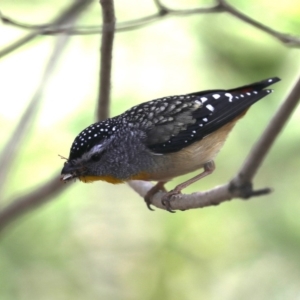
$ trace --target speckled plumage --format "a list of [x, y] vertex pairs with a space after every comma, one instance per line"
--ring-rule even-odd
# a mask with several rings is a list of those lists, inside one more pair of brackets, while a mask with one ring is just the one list
[[271, 92], [267, 87], [281, 79], [275, 77], [231, 90], [210, 90], [183, 95], [166, 97], [154, 100], [135, 106], [118, 116], [91, 125], [82, 131], [75, 139], [71, 148], [69, 158], [62, 170], [62, 174], [71, 174], [62, 178], [66, 181], [76, 177], [93, 176], [99, 180], [114, 182], [112, 178], [116, 178], [116, 182], [126, 181], [132, 179], [154, 180], [161, 181], [169, 180], [174, 177], [185, 174], [200, 168], [208, 161], [212, 160], [223, 144], [229, 132], [239, 117], [253, 104]]

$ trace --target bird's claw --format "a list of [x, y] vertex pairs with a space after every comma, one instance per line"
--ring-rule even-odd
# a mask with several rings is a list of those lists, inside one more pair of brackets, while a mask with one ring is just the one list
[[152, 203], [150, 199], [149, 198], [149, 197], [145, 197], [145, 199], [144, 199], [148, 209], [151, 211], [156, 211], [151, 207]]
[[173, 190], [172, 190], [164, 195], [161, 201], [162, 205], [164, 205], [166, 210], [171, 213], [175, 213], [176, 212], [172, 209], [171, 204], [172, 198], [175, 194], [176, 195], [180, 194], [180, 191], [178, 191], [175, 189]]

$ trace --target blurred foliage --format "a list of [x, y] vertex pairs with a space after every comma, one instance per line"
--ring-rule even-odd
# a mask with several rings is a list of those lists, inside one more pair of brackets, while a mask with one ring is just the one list
[[[187, 299], [235, 300], [246, 299], [300, 299], [300, 252], [299, 187], [300, 147], [299, 126], [300, 109], [298, 109], [278, 139], [255, 180], [256, 187], [273, 186], [274, 192], [270, 196], [244, 201], [232, 201], [217, 207], [171, 214], [158, 210], [150, 213], [140, 198], [126, 185], [113, 186], [106, 183], [72, 184], [66, 192], [47, 204], [19, 219], [2, 233], [0, 243], [0, 300], [121, 299]], [[286, 95], [299, 71], [299, 51], [285, 47], [273, 38], [226, 14], [213, 14], [170, 18], [139, 30], [116, 34], [113, 66], [112, 115], [118, 114], [133, 105], [156, 97], [219, 87], [229, 88], [259, 80], [269, 76], [279, 76], [284, 80], [274, 87], [276, 92], [254, 106], [236, 127], [216, 160], [217, 168], [214, 174], [187, 189], [188, 192], [209, 188], [227, 181], [232, 177]], [[100, 39], [98, 35], [86, 36], [73, 36], [43, 96], [43, 104], [33, 130], [29, 133], [9, 174], [9, 183], [2, 198], [19, 195], [36, 187], [60, 169], [63, 163], [56, 154], [67, 156], [71, 144], [77, 133], [94, 120], [97, 91]], [[54, 37], [47, 36], [39, 38], [0, 60], [1, 99], [0, 122], [0, 140], [4, 145], [37, 86], [45, 64], [52, 50]], [[297, 0], [261, 1], [232, 0], [231, 4], [258, 20], [280, 31], [299, 34], [300, 7]], [[68, 5], [69, 1], [17, 1], [1, 0], [1, 10], [3, 14], [17, 20], [34, 24], [51, 20], [60, 10]], [[151, 0], [116, 2], [117, 21], [129, 20], [154, 12], [156, 8]], [[11, 26], [0, 25], [0, 48], [23, 35], [25, 31]], [[100, 24], [101, 13], [99, 4], [97, 0], [81, 19], [79, 24]], [[210, 3], [206, 1], [168, 0], [163, 3], [173, 8], [190, 8]], [[184, 178], [173, 180], [168, 186], [173, 187]]]

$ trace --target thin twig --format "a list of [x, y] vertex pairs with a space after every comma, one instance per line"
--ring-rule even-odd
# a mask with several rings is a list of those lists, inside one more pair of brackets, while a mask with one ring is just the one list
[[16, 41], [0, 50], [0, 58], [1, 58], [14, 51], [20, 47], [26, 44], [32, 40], [40, 34], [40, 32], [39, 31], [35, 31], [35, 32], [28, 34], [25, 35]]
[[[55, 30], [60, 29], [59, 33], [68, 34], [68, 27], [74, 27], [69, 24], [72, 20], [75, 17], [81, 12], [90, 4], [92, 0], [77, 0], [55, 19], [50, 25], [50, 29]], [[18, 48], [32, 40], [39, 35], [40, 35], [47, 29], [43, 28], [36, 28], [35, 31], [22, 37], [16, 41], [9, 45], [3, 48], [0, 52], [0, 58], [1, 58], [17, 49]], [[3, 17], [1, 14], [0, 16], [2, 19]], [[7, 17], [6, 20], [7, 22]]]
[[[55, 67], [59, 57], [70, 36], [66, 35], [61, 35], [56, 40], [53, 52], [46, 67], [39, 86], [26, 110], [7, 144], [2, 152], [0, 160], [0, 190], [3, 188], [6, 178], [8, 178], [7, 174], [11, 166], [19, 148], [18, 146], [24, 137], [25, 132], [27, 134], [33, 122], [34, 113], [36, 112], [44, 89]], [[55, 179], [45, 183], [42, 187], [37, 189], [31, 194], [19, 197], [16, 203], [14, 201], [5, 208], [0, 211], [0, 225], [4, 226], [17, 216], [22, 214], [39, 204], [45, 202], [44, 197], [47, 197], [47, 192], [49, 193], [49, 197], [55, 193], [63, 190], [63, 185], [59, 181], [56, 174]], [[63, 19], [63, 16], [66, 16], [66, 22], [72, 25], [80, 12], [79, 8], [83, 9], [83, 1], [86, 5], [91, 0], [82, 0], [80, 6], [77, 4], [72, 6], [63, 13], [62, 13], [58, 19]]]
[[[216, 13], [227, 12], [240, 20], [253, 26], [276, 38], [281, 42], [291, 47], [300, 47], [300, 36], [295, 36], [277, 31], [259, 22], [239, 11], [232, 6], [225, 0], [217, 0], [217, 4], [209, 7], [203, 7], [191, 9], [171, 9], [161, 3], [160, 1], [154, 0], [155, 3], [158, 9], [158, 12], [144, 17], [128, 21], [117, 23], [115, 30], [117, 32], [121, 32], [139, 29], [145, 26], [153, 24], [155, 22], [163, 20], [166, 16], [188, 16], [194, 14], [199, 14]], [[71, 35], [80, 35], [101, 34], [103, 31], [100, 25], [86, 26], [81, 26], [73, 29], [67, 28], [54, 27], [52, 23], [48, 24], [32, 25], [13, 20], [7, 16], [0, 15], [0, 17], [4, 23], [25, 29], [38, 29], [38, 35], [54, 35], [66, 31]], [[33, 38], [30, 36], [23, 37], [24, 41], [20, 40], [7, 47], [3, 53], [6, 54], [12, 51], [11, 49], [17, 48]], [[36, 33], [33, 33], [35, 38]], [[0, 58], [1, 56], [2, 50], [0, 53]]]
[[300, 98], [300, 75], [296, 83], [289, 94], [286, 100], [282, 104], [277, 111], [269, 123], [267, 127], [256, 144], [255, 144], [247, 158], [239, 171], [237, 175], [232, 182], [235, 186], [239, 186], [252, 181], [258, 169], [261, 165], [265, 157], [269, 151], [275, 140], [287, 122], [293, 111], [297, 106], [299, 102]]
[[[18, 28], [30, 30], [40, 30], [40, 35], [55, 35], [59, 33], [68, 32], [69, 35], [80, 35], [97, 34], [102, 33], [102, 24], [96, 25], [91, 25], [79, 26], [76, 28], [72, 28], [64, 26], [64, 28], [58, 28], [54, 29], [53, 23], [41, 24], [26, 24], [22, 22], [17, 21], [5, 16], [0, 12], [0, 20], [5, 24], [11, 25]], [[147, 16], [127, 21], [119, 22], [116, 26], [116, 31], [130, 30], [134, 27], [142, 26], [144, 24], [149, 24], [154, 21], [156, 21], [162, 16], [160, 12], [156, 12], [158, 13], [151, 14]]]
[[[229, 184], [224, 184], [226, 185], [218, 186], [208, 191], [192, 193], [193, 194], [180, 194], [172, 197], [171, 204], [173, 210], [187, 210], [207, 207], [208, 206], [214, 206], [226, 201], [232, 200], [235, 196], [230, 192], [229, 188]], [[139, 194], [143, 199], [147, 193], [153, 186], [153, 184], [143, 181], [130, 181], [129, 184], [133, 190]], [[152, 205], [158, 208], [165, 210], [166, 208], [162, 203], [162, 199], [165, 194], [165, 192], [160, 191], [153, 196], [152, 201]]]
[[218, 0], [219, 3], [221, 7], [223, 7], [225, 11], [235, 17], [244, 22], [249, 24], [270, 35], [274, 37], [283, 43], [293, 47], [299, 47], [300, 45], [300, 37], [298, 36], [294, 36], [287, 34], [279, 32], [253, 19], [249, 17], [243, 13], [239, 11], [234, 7], [229, 4], [226, 0]]
[[203, 7], [190, 9], [173, 9], [166, 6], [160, 1], [158, 0], [154, 0], [154, 2], [158, 9], [160, 15], [163, 16], [168, 14], [171, 15], [181, 16], [195, 14], [212, 13], [216, 13], [223, 12], [224, 10], [222, 6], [218, 3], [212, 6]]
[[70, 37], [66, 35], [61, 35], [57, 37], [55, 46], [44, 72], [37, 89], [30, 102], [18, 123], [16, 127], [12, 133], [9, 140], [4, 147], [0, 157], [0, 195], [3, 194], [2, 190], [5, 185], [8, 178], [8, 173], [18, 153], [18, 150], [22, 148], [20, 145], [23, 141], [26, 135], [28, 135], [33, 124], [35, 119], [36, 114], [38, 110], [40, 102], [42, 98], [43, 92], [46, 87], [60, 56]]
[[[192, 14], [213, 13], [221, 12], [223, 10], [218, 3], [217, 5], [192, 9], [184, 9], [180, 10], [168, 9], [164, 10], [160, 9], [157, 13], [152, 14], [139, 18], [127, 21], [120, 22], [116, 24], [115, 32], [123, 31], [127, 31], [140, 28], [146, 25], [149, 25], [156, 21], [163, 19], [166, 15], [173, 16], [187, 16]], [[0, 18], [4, 24], [11, 25], [23, 29], [35, 30], [39, 30], [39, 35], [53, 35], [67, 31], [71, 35], [78, 35], [99, 34], [103, 32], [102, 25], [81, 26], [74, 28], [70, 28], [66, 27], [60, 28], [55, 27], [53, 23], [41, 24], [28, 24], [18, 21], [12, 19], [0, 13]]]
[[49, 23], [32, 25], [33, 24], [27, 24], [23, 22], [18, 21], [6, 16], [0, 11], [0, 20], [1, 20], [3, 24], [11, 25], [18, 28], [25, 29], [30, 29], [28, 30], [37, 29], [44, 29], [48, 27], [50, 27], [50, 25]]
[[109, 106], [110, 98], [111, 82], [112, 60], [113, 43], [115, 30], [115, 20], [114, 5], [113, 0], [100, 0], [102, 8], [103, 27], [103, 32], [101, 42], [100, 68], [100, 80], [98, 96], [97, 117], [98, 121], [108, 118], [109, 114]]

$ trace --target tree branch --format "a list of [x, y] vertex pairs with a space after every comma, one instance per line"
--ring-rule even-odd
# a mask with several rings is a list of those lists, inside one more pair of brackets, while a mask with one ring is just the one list
[[[221, 186], [216, 187], [208, 191], [192, 193], [193, 194], [181, 194], [173, 196], [171, 202], [172, 210], [186, 210], [200, 208], [217, 205], [223, 203], [221, 202], [229, 201], [235, 197], [229, 190], [229, 183]], [[153, 187], [152, 183], [144, 181], [130, 181], [129, 184], [133, 190], [135, 190], [143, 199], [148, 191]], [[166, 209], [161, 201], [166, 192], [160, 191], [154, 195], [152, 199], [152, 205], [158, 208], [162, 209]]]
[[[34, 28], [34, 32], [24, 36], [11, 44], [3, 48], [0, 52], [0, 58], [1, 58], [27, 43], [32, 40], [37, 36], [41, 34], [48, 29], [57, 31], [57, 33], [61, 33], [68, 34], [68, 29], [72, 28], [74, 24], [70, 25], [73, 19], [77, 17], [79, 13], [81, 13], [93, 0], [78, 0], [73, 2], [73, 4], [71, 5], [52, 22], [49, 26], [49, 28], [40, 27]], [[5, 22], [3, 23], [8, 23], [9, 18], [5, 17], [1, 14], [0, 15], [1, 20]], [[58, 30], [59, 27], [59, 32]]]
[[[132, 30], [139, 29], [145, 26], [150, 25], [157, 21], [163, 20], [166, 16], [186, 16], [194, 14], [221, 13], [226, 12], [246, 23], [272, 36], [281, 42], [291, 47], [300, 47], [300, 36], [295, 36], [277, 31], [263, 24], [244, 14], [232, 6], [225, 0], [215, 0], [218, 2], [214, 5], [209, 7], [203, 7], [191, 9], [183, 9], [177, 10], [169, 8], [161, 3], [161, 1], [155, 0], [154, 1], [158, 9], [158, 12], [144, 17], [133, 20], [117, 23], [114, 31], [118, 32], [128, 31]], [[99, 34], [103, 32], [100, 25], [90, 26], [81, 26], [77, 28], [68, 28], [54, 27], [52, 23], [48, 24], [32, 25], [13, 20], [7, 16], [0, 15], [0, 17], [3, 23], [25, 29], [38, 29], [37, 35], [53, 35], [67, 31], [68, 34], [73, 35], [80, 35]], [[0, 58], [2, 53], [6, 54], [10, 52], [14, 49], [22, 45], [33, 38], [29, 35], [24, 37], [20, 40], [7, 47], [6, 53], [4, 48], [0, 53]], [[35, 38], [35, 33], [33, 33]]]
[[56, 172], [54, 176], [48, 181], [41, 186], [37, 188], [32, 192], [21, 196], [14, 199], [5, 208], [0, 211], [0, 232], [8, 225], [17, 218], [25, 213], [34, 209], [47, 202], [60, 193], [68, 186], [63, 184], [59, 180]]
[[242, 21], [249, 24], [254, 27], [274, 37], [279, 40], [279, 41], [292, 47], [299, 47], [300, 45], [300, 37], [298, 36], [294, 36], [284, 33], [279, 32], [255, 20], [251, 18], [239, 11], [228, 3], [226, 0], [217, 0], [220, 6], [228, 13]]
[[46, 87], [60, 56], [70, 37], [71, 36], [65, 35], [61, 35], [56, 38], [56, 42], [52, 53], [47, 64], [43, 75], [41, 78], [40, 83], [26, 109], [13, 132], [12, 133], [9, 140], [4, 147], [1, 153], [0, 160], [0, 195], [3, 188], [6, 184], [7, 175], [18, 153], [18, 150], [21, 149], [20, 145], [23, 141], [25, 136], [29, 134], [31, 128], [34, 122], [35, 116], [38, 110], [40, 102], [42, 98], [43, 92]]
[[[272, 145], [299, 102], [300, 94], [300, 76], [295, 85], [284, 102], [277, 111], [262, 135], [249, 154], [237, 175], [228, 183], [214, 188], [208, 191], [202, 192], [197, 192], [189, 195], [185, 194], [174, 195], [171, 200], [171, 204], [172, 210], [185, 210], [198, 208], [202, 208], [208, 206], [217, 205], [223, 202], [236, 198], [240, 198], [247, 199], [251, 197], [263, 195], [267, 194], [271, 192], [269, 188], [253, 191], [252, 181], [257, 171], [266, 155], [269, 151]], [[140, 181], [132, 181], [128, 183], [143, 199], [147, 193], [153, 186], [152, 183]], [[152, 199], [152, 204], [158, 208], [165, 209], [161, 202], [162, 198], [165, 194], [165, 192], [161, 191], [156, 193]]]
[[100, 80], [98, 96], [97, 117], [98, 121], [108, 118], [109, 114], [110, 93], [111, 87], [112, 56], [114, 35], [115, 29], [115, 22], [114, 5], [113, 0], [100, 0], [102, 8], [103, 26], [102, 25], [103, 31], [101, 42], [100, 68]]
[[[63, 49], [70, 37], [70, 36], [64, 34], [58, 37], [56, 40], [53, 51], [46, 67], [40, 83], [31, 101], [7, 144], [1, 154], [0, 163], [0, 190], [2, 189], [5, 183], [5, 179], [8, 178], [7, 174], [12, 164], [17, 152], [18, 146], [24, 136], [24, 132], [28, 133], [34, 114], [37, 110], [43, 91], [49, 79]], [[44, 202], [52, 196], [63, 190], [64, 186], [59, 180], [56, 174], [55, 178], [44, 184], [41, 188], [37, 188], [33, 193], [20, 197], [15, 200], [5, 208], [0, 211], [0, 230], [18, 216], [26, 212]], [[58, 17], [59, 23], [64, 23], [63, 18], [70, 25], [74, 23], [78, 15], [81, 11], [92, 0], [81, 0], [73, 4], [64, 12]]]
[[300, 99], [300, 75], [296, 83], [287, 97], [287, 98], [282, 104], [272, 118], [264, 132], [261, 136], [258, 141], [254, 146], [251, 151], [238, 173], [236, 177], [233, 179], [232, 184], [236, 186], [240, 186], [248, 182], [251, 182], [255, 175], [259, 167], [262, 163], [265, 157], [269, 151], [275, 140], [292, 114], [293, 111], [297, 106]]
[[[251, 182], [253, 178], [275, 139], [291, 114], [297, 103], [300, 90], [300, 78], [294, 88], [280, 109], [273, 118], [262, 137], [254, 147], [240, 170], [236, 176], [231, 182], [204, 192], [199, 192], [188, 195], [182, 195], [174, 196], [171, 203], [173, 210], [179, 209], [183, 210], [208, 206], [219, 204], [237, 197], [244, 198], [268, 193], [269, 189], [257, 191], [253, 191]], [[136, 29], [162, 19], [166, 16], [178, 15], [179, 16], [202, 13], [216, 13], [225, 11], [235, 16], [241, 20], [277, 38], [287, 44], [294, 46], [299, 46], [300, 42], [299, 37], [292, 37], [273, 30], [244, 15], [231, 6], [224, 0], [217, 0], [217, 5], [212, 7], [186, 10], [176, 10], [168, 8], [158, 0], [154, 0], [158, 8], [158, 13], [134, 20], [118, 24], [117, 31], [123, 31]], [[113, 40], [115, 29], [115, 20], [113, 2], [112, 0], [101, 0], [103, 19], [103, 32], [101, 48], [101, 69], [100, 74], [101, 88], [99, 92], [98, 112], [97, 113], [99, 120], [108, 117], [108, 108], [110, 89], [111, 66], [112, 54]], [[10, 204], [0, 212], [0, 230], [16, 218], [26, 212], [44, 203], [64, 189], [66, 185], [62, 185], [55, 175], [55, 177], [33, 192], [21, 197], [17, 198]], [[56, 24], [54, 22], [47, 27], [34, 28], [36, 32], [31, 33], [32, 37], [23, 38], [19, 40], [20, 45], [27, 42], [36, 36], [42, 34], [64, 32], [67, 34], [90, 34], [87, 30], [98, 30], [92, 33], [99, 33], [101, 29], [87, 26], [85, 33], [74, 30], [68, 25], [62, 27], [58, 18]], [[153, 185], [151, 183], [142, 181], [133, 181], [128, 184], [143, 197]], [[166, 208], [160, 203], [164, 193], [160, 192], [153, 196], [153, 205], [162, 209]], [[11, 25], [21, 26], [23, 25], [11, 20]], [[80, 4], [87, 4], [91, 1], [82, 0]], [[0, 52], [0, 57], [5, 51], [5, 49]], [[14, 50], [10, 49], [6, 54]], [[20, 42], [24, 38], [24, 42]]]

